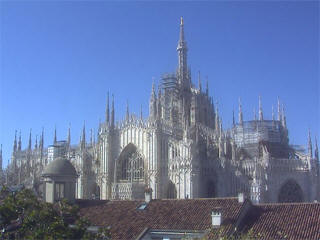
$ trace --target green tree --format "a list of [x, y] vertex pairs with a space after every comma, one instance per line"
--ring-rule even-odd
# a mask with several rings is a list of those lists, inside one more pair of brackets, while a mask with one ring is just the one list
[[80, 217], [77, 205], [70, 205], [65, 199], [54, 204], [47, 203], [40, 200], [35, 196], [31, 190], [26, 189], [16, 192], [9, 191], [7, 188], [3, 187], [0, 192], [0, 238], [3, 239], [110, 239], [110, 230], [102, 228], [98, 233], [87, 232], [87, 228], [91, 225], [89, 221]]

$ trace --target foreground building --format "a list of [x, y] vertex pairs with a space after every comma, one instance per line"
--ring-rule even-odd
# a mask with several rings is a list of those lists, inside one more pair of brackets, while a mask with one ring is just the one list
[[320, 239], [319, 227], [320, 223], [320, 203], [301, 203], [263, 204], [255, 205], [249, 200], [238, 198], [185, 199], [157, 199], [149, 202], [124, 200], [125, 201], [91, 200], [77, 200], [80, 210], [80, 215], [87, 218], [97, 230], [101, 227], [110, 227], [111, 239], [137, 239], [141, 240], [154, 239], [295, 239], [299, 240], [304, 239]]
[[27, 150], [21, 150], [21, 137], [15, 138], [11, 162], [7, 170], [6, 179], [7, 183], [24, 183], [40, 191], [40, 177], [44, 167], [57, 157], [67, 157], [75, 167], [78, 175], [76, 187], [76, 198], [123, 199], [143, 199], [145, 188], [152, 189], [152, 199], [174, 198], [186, 199], [236, 196], [241, 191], [255, 203], [266, 202], [298, 202], [319, 200], [320, 185], [318, 148], [316, 143], [313, 155], [311, 137], [309, 133], [307, 154], [290, 146], [284, 110], [278, 100], [277, 117], [273, 112], [271, 121], [264, 119], [260, 97], [258, 117], [246, 122], [243, 117], [241, 102], [239, 101], [238, 121], [233, 120], [233, 126], [229, 129], [223, 129], [221, 116], [209, 93], [208, 84], [203, 90], [200, 77], [197, 88], [192, 82], [187, 60], [187, 44], [184, 37], [184, 24], [181, 18], [180, 35], [177, 48], [178, 56], [178, 65], [176, 73], [163, 75], [157, 90], [153, 83], [149, 105], [149, 115], [147, 119], [130, 114], [128, 106], [125, 119], [116, 123], [113, 96], [110, 108], [108, 98], [105, 121], [99, 125], [97, 141], [91, 132], [91, 141], [87, 144], [84, 127], [79, 145], [71, 146], [70, 130], [66, 141], [57, 141], [56, 132], [53, 145], [45, 149], [43, 143], [43, 132], [33, 150], [31, 144], [31, 132]]
[[[319, 227], [320, 223], [320, 203], [312, 203], [253, 204], [250, 200], [246, 199], [243, 193], [239, 193], [238, 197], [228, 198], [174, 199], [151, 199], [152, 189], [146, 187], [144, 200], [100, 200], [74, 199], [77, 174], [75, 169], [67, 158], [55, 158], [45, 169], [42, 175], [45, 179], [44, 184], [44, 201], [54, 203], [64, 198], [79, 206], [80, 216], [90, 220], [90, 225], [86, 231], [97, 232], [103, 227], [110, 230], [111, 239], [139, 239], [143, 240], [152, 239], [320, 239]], [[69, 191], [60, 191], [67, 188]]]

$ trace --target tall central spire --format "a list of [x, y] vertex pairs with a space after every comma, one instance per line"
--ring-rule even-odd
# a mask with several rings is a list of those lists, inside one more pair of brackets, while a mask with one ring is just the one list
[[180, 27], [180, 37], [178, 43], [177, 49], [178, 53], [178, 78], [179, 82], [183, 87], [188, 88], [189, 86], [188, 74], [187, 63], [187, 45], [184, 38], [184, 24], [183, 19], [181, 16]]

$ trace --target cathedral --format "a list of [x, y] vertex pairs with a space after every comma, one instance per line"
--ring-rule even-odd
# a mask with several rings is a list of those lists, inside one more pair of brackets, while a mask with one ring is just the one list
[[36, 190], [39, 195], [43, 195], [41, 174], [46, 165], [58, 157], [66, 157], [77, 169], [76, 198], [85, 199], [143, 199], [145, 191], [151, 192], [153, 199], [175, 198], [179, 199], [198, 198], [231, 197], [243, 192], [253, 203], [276, 202], [309, 202], [320, 199], [319, 159], [317, 141], [313, 145], [309, 134], [306, 152], [289, 144], [288, 132], [285, 113], [279, 99], [276, 113], [272, 113], [272, 119], [264, 119], [260, 97], [258, 113], [253, 120], [245, 121], [243, 118], [242, 107], [240, 99], [237, 121], [234, 115], [232, 127], [224, 130], [218, 108], [209, 93], [208, 84], [202, 88], [200, 76], [196, 87], [192, 81], [187, 56], [188, 49], [184, 34], [184, 23], [181, 17], [179, 38], [177, 47], [178, 63], [176, 73], [162, 75], [158, 88], [153, 82], [149, 104], [149, 116], [145, 119], [130, 113], [128, 106], [125, 117], [121, 122], [115, 122], [114, 96], [107, 100], [105, 120], [99, 124], [97, 134], [92, 134], [87, 142], [85, 127], [78, 145], [71, 145], [70, 129], [66, 140], [58, 141], [55, 132], [53, 144], [45, 148], [43, 133], [32, 147], [31, 132], [27, 149], [21, 149], [21, 136], [15, 136], [11, 161], [4, 173], [3, 181], [9, 184], [22, 184]]

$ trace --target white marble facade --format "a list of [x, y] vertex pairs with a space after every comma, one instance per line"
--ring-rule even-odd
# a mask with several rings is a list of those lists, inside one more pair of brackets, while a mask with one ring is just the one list
[[[110, 107], [108, 98], [105, 121], [100, 124], [97, 141], [92, 136], [90, 143], [86, 143], [85, 130], [78, 146], [70, 146], [70, 132], [67, 141], [65, 153], [75, 166], [79, 176], [76, 187], [77, 198], [126, 199], [142, 199], [146, 188], [152, 188], [152, 198], [178, 198], [227, 197], [235, 196], [242, 191], [255, 202], [315, 201], [319, 199], [319, 165], [317, 142], [313, 154], [310, 134], [306, 153], [297, 150], [289, 145], [288, 133], [285, 114], [279, 103], [276, 120], [273, 113], [272, 120], [264, 120], [260, 98], [258, 117], [250, 121], [243, 121], [241, 101], [239, 102], [238, 121], [234, 121], [230, 129], [223, 129], [221, 116], [209, 93], [208, 84], [203, 89], [199, 73], [197, 88], [192, 84], [190, 71], [187, 64], [187, 46], [184, 36], [184, 25], [181, 19], [180, 34], [177, 50], [178, 54], [178, 65], [176, 73], [163, 75], [157, 91], [153, 83], [149, 103], [149, 115], [147, 119], [130, 114], [128, 107], [125, 119], [116, 123], [113, 95]], [[16, 147], [12, 156], [11, 169], [18, 171], [20, 165], [34, 163], [35, 169], [34, 178], [41, 170], [46, 163], [46, 150], [37, 145], [35, 150], [30, 149], [22, 151]], [[24, 180], [33, 174], [23, 172]], [[8, 181], [18, 182], [9, 176]]]

